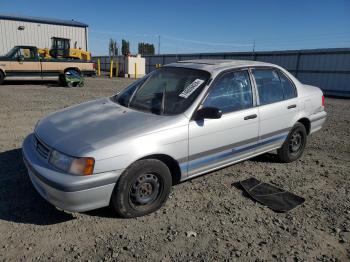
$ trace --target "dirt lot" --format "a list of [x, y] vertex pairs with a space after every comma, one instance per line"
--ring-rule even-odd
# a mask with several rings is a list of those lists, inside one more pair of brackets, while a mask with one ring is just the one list
[[[0, 261], [22, 260], [61, 261], [81, 260], [86, 261], [108, 261], [112, 260], [127, 261], [141, 260], [158, 261], [221, 261], [225, 260], [260, 261], [344, 261], [350, 258], [350, 100], [326, 98], [326, 103], [329, 116], [326, 126], [322, 131], [310, 137], [303, 157], [298, 161], [288, 164], [279, 163], [274, 154], [267, 154], [175, 186], [167, 203], [161, 210], [148, 216], [135, 219], [122, 219], [113, 217], [113, 213], [107, 208], [85, 213], [67, 213], [57, 210], [38, 195], [30, 183], [21, 156], [21, 144], [25, 136], [31, 132], [37, 120], [56, 110], [91, 99], [111, 95], [128, 84], [130, 80], [87, 79], [87, 87], [71, 89], [58, 87], [53, 84], [31, 84], [17, 83], [0, 85]], [[251, 176], [275, 184], [302, 196], [307, 200], [304, 204], [288, 213], [276, 213], [246, 197], [232, 184]]]

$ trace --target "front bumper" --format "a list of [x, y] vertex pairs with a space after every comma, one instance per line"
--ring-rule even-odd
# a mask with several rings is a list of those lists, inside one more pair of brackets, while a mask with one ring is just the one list
[[22, 150], [24, 162], [28, 170], [29, 176], [35, 188], [42, 197], [55, 206], [64, 210], [75, 212], [81, 212], [95, 209], [109, 205], [110, 199], [115, 185], [122, 171], [120, 170], [96, 174], [89, 176], [76, 176], [64, 173], [53, 168], [46, 159], [39, 155], [33, 143], [33, 134], [29, 134], [23, 142]]

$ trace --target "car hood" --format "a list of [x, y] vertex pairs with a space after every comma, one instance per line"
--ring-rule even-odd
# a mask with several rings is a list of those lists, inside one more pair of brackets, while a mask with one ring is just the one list
[[137, 111], [118, 105], [109, 98], [105, 98], [88, 102], [56, 112], [41, 120], [37, 125], [35, 132], [38, 137], [46, 144], [51, 147], [66, 154], [74, 156], [82, 156], [93, 151], [125, 139], [141, 136], [165, 128], [169, 122], [174, 117], [156, 115]]

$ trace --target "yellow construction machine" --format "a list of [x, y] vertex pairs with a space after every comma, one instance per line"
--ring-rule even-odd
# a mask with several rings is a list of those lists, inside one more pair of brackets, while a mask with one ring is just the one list
[[51, 49], [47, 48], [39, 48], [38, 51], [39, 55], [44, 58], [48, 59], [53, 58], [59, 58], [76, 59], [88, 61], [91, 60], [91, 53], [89, 52], [76, 47], [76, 42], [74, 48], [70, 48], [70, 39], [65, 38], [53, 37], [52, 38], [52, 44]]

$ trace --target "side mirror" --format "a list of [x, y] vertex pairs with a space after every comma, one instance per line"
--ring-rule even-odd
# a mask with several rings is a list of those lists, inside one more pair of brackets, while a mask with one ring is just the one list
[[23, 55], [19, 55], [18, 58], [18, 60], [19, 62], [24, 61], [24, 56]]
[[217, 108], [213, 107], [205, 107], [200, 109], [196, 112], [195, 119], [198, 120], [202, 120], [206, 118], [209, 119], [217, 119], [221, 118], [222, 114], [222, 111]]

